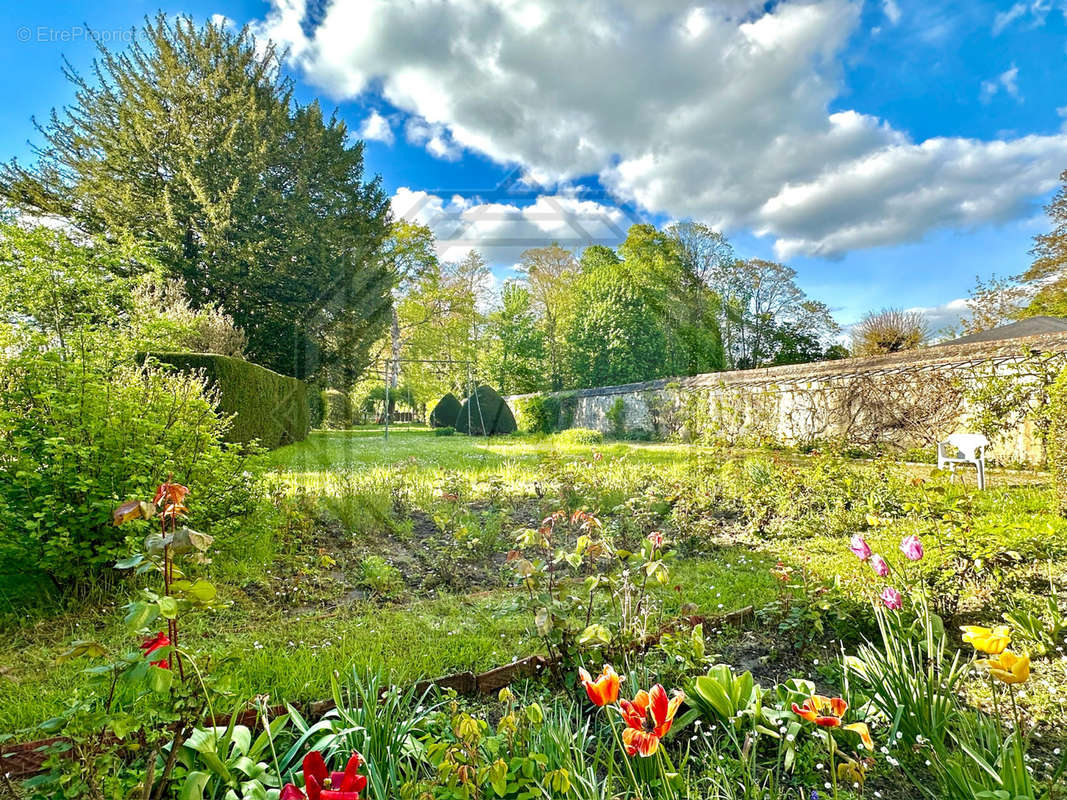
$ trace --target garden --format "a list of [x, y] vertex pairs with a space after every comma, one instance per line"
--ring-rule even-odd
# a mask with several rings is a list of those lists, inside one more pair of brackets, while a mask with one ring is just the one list
[[[251, 458], [244, 473], [248, 506], [212, 525], [210, 489], [163, 480], [157, 490], [111, 510], [128, 550], [116, 563], [119, 573], [58, 613], [8, 601], [1, 644], [0, 725], [6, 740], [44, 740], [40, 774], [7, 785], [14, 796], [427, 798], [612, 797], [1057, 797], [1063, 795], [1067, 617], [1062, 581], [1067, 537], [1054, 492], [1042, 473], [995, 473], [984, 494], [924, 466], [777, 451], [741, 452], [687, 444], [608, 442], [592, 430], [478, 439], [400, 425], [385, 441], [377, 428], [312, 433], [306, 441]], [[513, 665], [485, 687], [455, 678]]]
[[[71, 104], [39, 124], [31, 160], [0, 163], [0, 800], [857, 800], [1062, 800], [1067, 797], [1067, 385], [1063, 332], [966, 351], [967, 377], [942, 362], [902, 366], [931, 336], [921, 312], [872, 311], [853, 327], [850, 351], [828, 305], [805, 294], [791, 266], [736, 254], [722, 232], [697, 221], [632, 225], [609, 245], [528, 247], [503, 285], [479, 250], [444, 262], [453, 245], [424, 224], [397, 217], [381, 176], [364, 173], [364, 136], [305, 96], [281, 50], [219, 14], [204, 22], [160, 12], [82, 75], [67, 64]], [[836, 404], [864, 439], [833, 433], [825, 404], [792, 405], [817, 435], [778, 435], [775, 378], [764, 373], [750, 410], [710, 395], [711, 375], [871, 355], [878, 381], [847, 383], [859, 362], [843, 362]], [[967, 334], [1064, 310], [1066, 188], [1048, 209], [1057, 229], [1036, 239], [1034, 274], [984, 286], [968, 301]], [[986, 489], [931, 464], [939, 438], [961, 426], [993, 441]], [[601, 386], [663, 386], [640, 420], [618, 391], [605, 393], [601, 431], [574, 426], [580, 395]], [[1048, 469], [1005, 467], [1036, 452]], [[1027, 448], [1003, 446], [1022, 430]]]

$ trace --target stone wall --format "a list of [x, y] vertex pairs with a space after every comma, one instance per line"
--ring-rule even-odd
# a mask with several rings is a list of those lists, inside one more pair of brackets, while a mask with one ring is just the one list
[[[1067, 362], [1067, 332], [993, 342], [937, 346], [891, 355], [717, 373], [560, 393], [562, 425], [611, 432], [610, 410], [621, 401], [626, 432], [646, 431], [658, 437], [720, 442], [737, 445], [781, 444], [792, 445], [831, 440], [862, 446], [931, 447], [952, 432], [971, 430], [966, 387], [1006, 377], [1019, 386], [1039, 386]], [[1003, 463], [1040, 463], [1044, 458], [1043, 445], [1033, 418], [1019, 413], [1005, 433], [996, 437], [989, 456]], [[524, 395], [507, 398], [520, 414]]]

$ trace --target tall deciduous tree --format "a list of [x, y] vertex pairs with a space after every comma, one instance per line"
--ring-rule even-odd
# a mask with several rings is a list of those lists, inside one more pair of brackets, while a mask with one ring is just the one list
[[1045, 209], [1052, 223], [1052, 229], [1047, 233], [1036, 236], [1031, 254], [1036, 257], [1029, 270], [1022, 276], [1024, 281], [1037, 284], [1037, 290], [1032, 300], [1023, 313], [1024, 317], [1044, 314], [1067, 316], [1067, 169], [1060, 176], [1063, 185]]
[[389, 316], [391, 275], [378, 254], [388, 224], [388, 203], [377, 179], [364, 182], [362, 142], [351, 143], [343, 121], [324, 117], [317, 104], [297, 108], [272, 46], [257, 48], [248, 29], [236, 33], [212, 22], [199, 27], [186, 18], [171, 19], [162, 14], [147, 22], [133, 45], [121, 54], [101, 48], [90, 77], [65, 70], [76, 91], [74, 103], [37, 127], [45, 143], [36, 149], [37, 162], [29, 168], [14, 161], [0, 168], [0, 197], [23, 211], [60, 217], [84, 232], [148, 242], [170, 276], [183, 279], [194, 304], [218, 304], [248, 333], [250, 357], [277, 370], [302, 377], [321, 371], [350, 376], [358, 372]]
[[852, 333], [852, 352], [858, 356], [874, 356], [914, 349], [922, 345], [929, 336], [929, 329], [925, 319], [920, 312], [897, 309], [883, 309], [882, 311], [869, 313], [854, 327]]
[[540, 328], [529, 289], [522, 284], [511, 281], [504, 285], [501, 295], [501, 307], [489, 315], [485, 335], [484, 359], [485, 371], [502, 394], [528, 393], [546, 388], [544, 353], [544, 333]]
[[528, 249], [521, 254], [518, 268], [525, 276], [533, 300], [541, 314], [544, 326], [550, 389], [557, 390], [563, 388], [563, 343], [561, 335], [561, 322], [567, 314], [574, 283], [579, 270], [573, 254], [556, 244], [545, 247]]

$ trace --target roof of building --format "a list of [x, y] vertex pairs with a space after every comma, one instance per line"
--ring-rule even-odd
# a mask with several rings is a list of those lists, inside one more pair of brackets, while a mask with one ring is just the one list
[[949, 345], [957, 345], [1004, 340], [1067, 331], [1067, 319], [1049, 316], [1036, 316], [992, 329], [982, 331], [955, 339], [939, 343], [938, 346]]

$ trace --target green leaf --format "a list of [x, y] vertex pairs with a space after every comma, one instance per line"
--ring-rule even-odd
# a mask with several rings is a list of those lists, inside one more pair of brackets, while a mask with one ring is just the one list
[[189, 773], [183, 783], [179, 793], [179, 800], [203, 800], [204, 791], [210, 778], [210, 774], [205, 772], [194, 771]]
[[85, 640], [78, 640], [73, 643], [68, 650], [59, 655], [56, 660], [56, 664], [62, 664], [74, 659], [82, 657], [104, 657], [107, 653], [106, 649], [100, 642]]
[[151, 625], [154, 620], [159, 616], [160, 610], [159, 605], [155, 603], [148, 603], [141, 601], [133, 601], [127, 607], [128, 610], [125, 619], [127, 626], [134, 631], [139, 631], [144, 629]]
[[177, 600], [171, 596], [164, 596], [159, 598], [157, 604], [160, 615], [167, 619], [175, 619], [178, 614], [178, 607]]
[[163, 668], [155, 665], [151, 665], [148, 674], [148, 683], [150, 690], [158, 694], [165, 694], [170, 691], [173, 681], [173, 671], [169, 669]]

